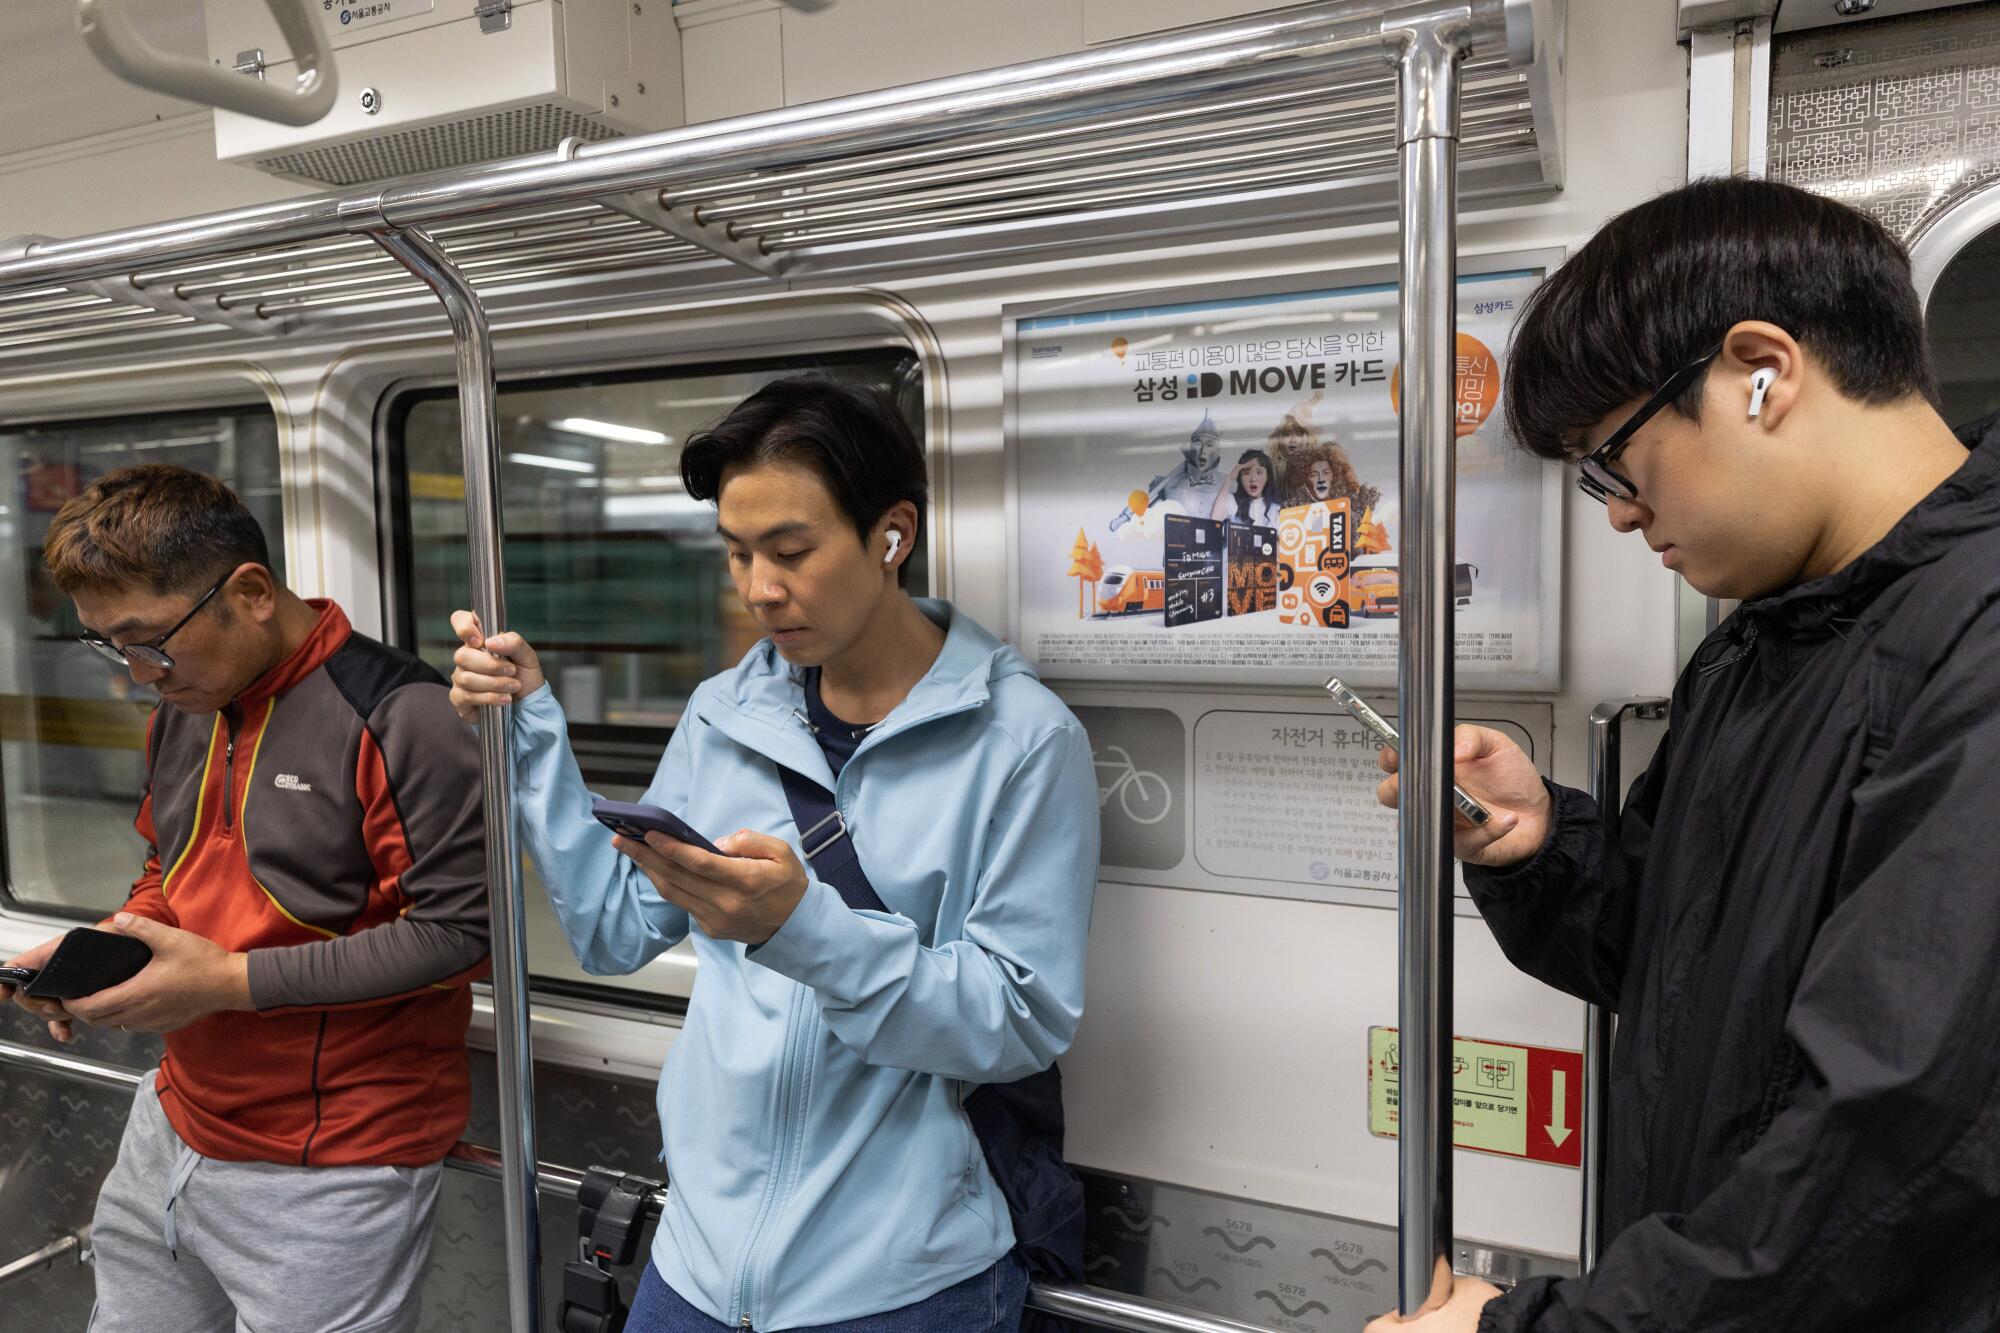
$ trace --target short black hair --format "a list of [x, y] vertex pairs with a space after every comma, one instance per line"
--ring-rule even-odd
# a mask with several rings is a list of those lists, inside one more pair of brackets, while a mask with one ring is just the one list
[[[1874, 218], [1840, 202], [1790, 185], [1740, 177], [1701, 178], [1614, 217], [1528, 298], [1516, 323], [1504, 394], [1509, 427], [1516, 442], [1546, 459], [1572, 460], [1586, 431], [1628, 402], [1650, 396], [1680, 369], [1714, 347], [1740, 320], [1764, 320], [1783, 328], [1813, 355], [1842, 394], [1877, 405], [1916, 395], [1938, 400], [1922, 314], [1905, 248]], [[1684, 417], [1697, 420], [1705, 374], [1673, 404]]]
[[[928, 489], [925, 454], [906, 421], [884, 392], [821, 374], [802, 374], [776, 380], [757, 390], [716, 423], [696, 433], [686, 443], [679, 459], [686, 492], [697, 500], [717, 500], [724, 472], [731, 467], [782, 462], [804, 465], [816, 471], [864, 543], [876, 523], [896, 503], [907, 500], [918, 510], [912, 548], [922, 546]], [[899, 581], [907, 574], [907, 560], [898, 569]]]

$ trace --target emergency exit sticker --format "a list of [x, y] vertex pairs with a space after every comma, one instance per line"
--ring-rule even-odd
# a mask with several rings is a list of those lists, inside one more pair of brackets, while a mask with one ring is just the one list
[[[1581, 1165], [1582, 1052], [1457, 1038], [1454, 1043], [1453, 1117], [1455, 1147], [1570, 1167]], [[1400, 1061], [1397, 1029], [1386, 1027], [1369, 1028], [1369, 1132], [1378, 1137], [1397, 1138], [1399, 1119]]]

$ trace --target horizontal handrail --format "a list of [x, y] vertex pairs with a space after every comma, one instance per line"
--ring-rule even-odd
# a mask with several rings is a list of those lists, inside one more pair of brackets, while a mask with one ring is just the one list
[[1031, 1288], [1028, 1304], [1033, 1309], [1086, 1322], [1099, 1327], [1133, 1333], [1274, 1333], [1268, 1326], [1241, 1321], [1075, 1283], [1059, 1282], [1036, 1282]]
[[60, 1236], [34, 1252], [0, 1266], [0, 1286], [40, 1270], [68, 1255], [76, 1254], [78, 1263], [83, 1262], [83, 1253], [88, 1241], [89, 1229]]
[[0, 1065], [12, 1065], [116, 1089], [134, 1090], [144, 1081], [146, 1074], [105, 1062], [61, 1052], [42, 1049], [0, 1039]]
[[[1126, 1333], [1274, 1333], [1268, 1327], [1190, 1310], [1078, 1283], [1035, 1282], [1028, 1300], [1031, 1308]], [[116, 1089], [136, 1090], [147, 1073], [86, 1057], [0, 1040], [0, 1067], [13, 1066]], [[444, 1158], [446, 1166], [496, 1181], [502, 1180], [502, 1157], [496, 1148], [460, 1141]], [[537, 1163], [537, 1188], [559, 1197], [575, 1199], [585, 1173], [559, 1164]], [[644, 1210], [649, 1220], [657, 1218], [667, 1202], [667, 1189], [649, 1190]], [[61, 1253], [31, 1256], [0, 1272], [0, 1282], [22, 1263], [33, 1266]]]

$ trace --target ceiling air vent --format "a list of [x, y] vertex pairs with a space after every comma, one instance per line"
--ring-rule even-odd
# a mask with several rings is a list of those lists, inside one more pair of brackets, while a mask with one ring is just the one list
[[397, 132], [376, 138], [260, 158], [254, 164], [264, 171], [336, 185], [351, 185], [552, 150], [569, 136], [592, 142], [621, 136], [617, 129], [565, 106], [543, 103]]

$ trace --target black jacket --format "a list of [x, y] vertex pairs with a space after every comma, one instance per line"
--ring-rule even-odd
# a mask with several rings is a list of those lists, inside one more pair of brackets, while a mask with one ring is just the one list
[[[1675, 687], [1670, 734], [1628, 798], [1617, 848], [1608, 847], [1593, 802], [1557, 786], [1554, 836], [1539, 855], [1516, 868], [1466, 872], [1472, 895], [1508, 957], [1525, 972], [1620, 1015], [1612, 1073], [1606, 1246], [1597, 1269], [1581, 1279], [1531, 1281], [1488, 1306], [1481, 1333], [1774, 1330], [1964, 1333], [2000, 1328], [2000, 778], [2000, 420], [1987, 418], [1968, 463], [1847, 569], [1744, 606], [1710, 637]], [[1882, 713], [1884, 666], [1898, 650], [1922, 657], [1890, 744], [1870, 752], [1871, 711]]]

